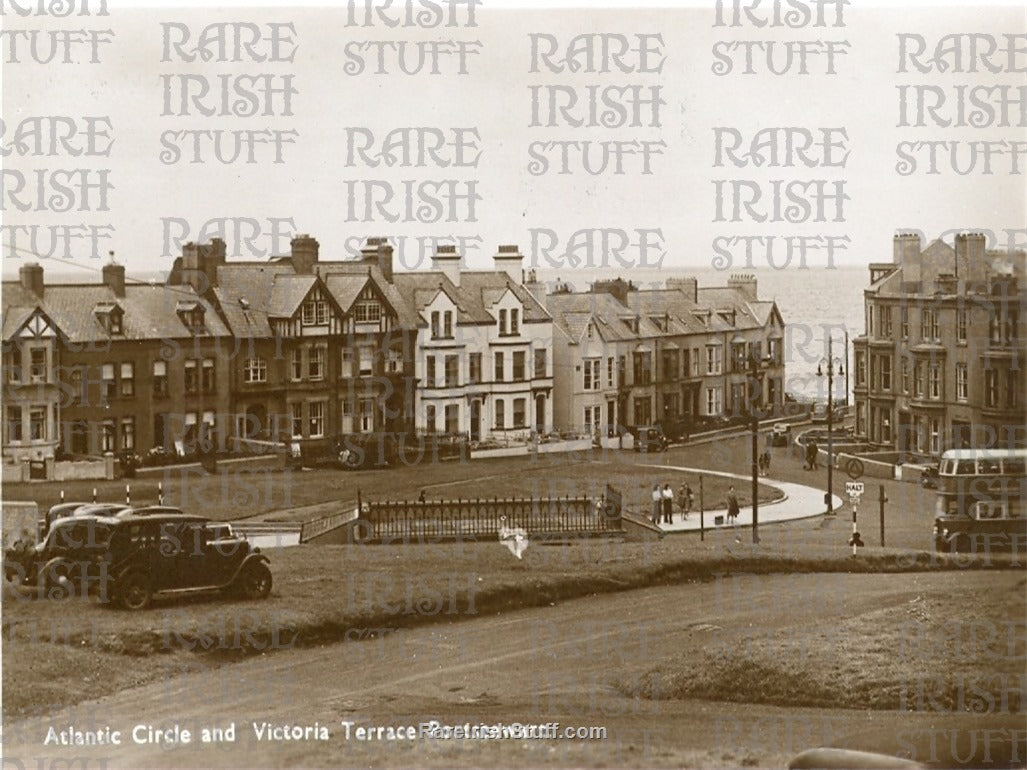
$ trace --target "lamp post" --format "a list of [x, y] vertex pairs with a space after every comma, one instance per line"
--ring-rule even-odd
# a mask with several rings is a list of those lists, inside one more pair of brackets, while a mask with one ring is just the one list
[[828, 515], [833, 513], [833, 464], [834, 460], [833, 449], [833, 377], [836, 372], [839, 376], [845, 373], [844, 363], [841, 358], [832, 357], [832, 339], [828, 336], [828, 353], [827, 358], [818, 363], [817, 376], [820, 377], [824, 376], [823, 365], [826, 364], [826, 373], [828, 384], [827, 427], [828, 435], [827, 486], [826, 502]]
[[759, 416], [757, 403], [763, 391], [759, 381], [759, 365], [770, 362], [770, 358], [763, 358], [750, 354], [749, 359], [749, 404], [751, 439], [752, 510], [752, 542], [756, 544], [760, 543], [758, 532], [758, 499], [759, 453]]

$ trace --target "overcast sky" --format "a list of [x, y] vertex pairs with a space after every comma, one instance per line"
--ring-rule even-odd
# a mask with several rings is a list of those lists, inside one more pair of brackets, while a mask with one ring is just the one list
[[[1027, 142], [1027, 131], [1016, 107], [1007, 127], [900, 127], [899, 86], [936, 85], [945, 90], [941, 115], [955, 117], [956, 86], [1023, 86], [1025, 74], [980, 72], [899, 73], [899, 33], [922, 34], [930, 50], [950, 33], [1024, 34], [1024, 9], [911, 6], [902, 8], [846, 7], [843, 27], [716, 27], [712, 2], [708, 8], [550, 10], [476, 9], [476, 25], [432, 28], [348, 26], [345, 8], [277, 8], [112, 10], [111, 15], [50, 20], [5, 18], [5, 29], [112, 29], [114, 42], [99, 44], [100, 63], [89, 63], [89, 48], [73, 47], [74, 64], [8, 63], [9, 39], [4, 41], [4, 150], [9, 150], [17, 123], [28, 116], [53, 115], [110, 117], [114, 142], [107, 158], [6, 156], [3, 225], [37, 226], [38, 250], [49, 249], [48, 225], [112, 225], [114, 238], [100, 242], [101, 255], [111, 248], [132, 273], [167, 269], [178, 249], [165, 243], [165, 220], [185, 220], [188, 240], [199, 238], [204, 221], [224, 217], [256, 221], [262, 230], [249, 248], [228, 232], [229, 253], [252, 257], [273, 248], [269, 218], [285, 219], [319, 239], [325, 258], [344, 258], [358, 239], [379, 234], [396, 237], [403, 266], [419, 264], [418, 237], [458, 236], [470, 240], [469, 265], [485, 267], [498, 244], [516, 244], [541, 267], [568, 265], [532, 252], [532, 229], [550, 231], [561, 246], [579, 229], [612, 228], [607, 244], [616, 244], [623, 230], [632, 242], [624, 256], [638, 265], [637, 230], [648, 230], [650, 264], [663, 251], [663, 267], [727, 267], [714, 248], [715, 238], [774, 235], [778, 240], [775, 266], [784, 266], [783, 238], [801, 235], [850, 239], [835, 261], [850, 266], [891, 259], [891, 237], [898, 229], [919, 229], [930, 238], [958, 229], [1005, 230], [1025, 227], [1024, 174], [1012, 174], [1010, 155], [995, 155], [990, 173], [954, 174], [944, 153], [941, 174], [898, 174], [896, 145], [907, 140], [958, 141], [958, 164], [967, 164], [969, 141]], [[746, 138], [767, 127], [844, 128], [848, 155], [844, 168], [715, 168], [714, 128], [737, 128]], [[370, 130], [379, 142], [391, 128], [475, 129], [481, 140], [476, 168], [374, 168], [347, 166], [347, 128]], [[162, 22], [187, 24], [194, 42], [205, 24], [221, 21], [294, 24], [293, 62], [162, 62]], [[265, 74], [293, 77], [292, 115], [283, 114], [281, 97], [274, 99], [274, 116], [165, 115], [161, 75], [204, 75], [216, 88], [218, 76]], [[759, 181], [762, 211], [772, 194], [771, 180], [845, 182], [844, 222], [829, 199], [827, 222], [716, 222], [715, 179]], [[660, 88], [659, 126], [651, 126], [651, 109], [642, 106], [643, 127], [532, 126], [532, 86], [570, 86], [583, 101], [589, 86]], [[564, 53], [572, 36], [588, 33], [663, 36], [649, 60], [664, 58], [661, 72], [531, 72], [531, 34], [554, 35]], [[348, 221], [350, 182], [362, 215], [362, 184], [386, 181], [401, 198], [404, 179], [420, 183], [454, 179], [461, 191], [477, 185], [476, 221], [468, 221], [465, 203], [435, 221]], [[175, 164], [162, 163], [162, 133], [190, 129], [298, 131], [276, 164], [270, 146], [258, 147], [258, 164], [187, 163], [190, 145], [178, 138], [183, 157]], [[576, 161], [573, 174], [529, 173], [531, 142], [665, 142], [645, 175], [638, 155], [625, 158], [625, 174], [585, 175]], [[90, 194], [91, 211], [18, 211], [35, 197], [37, 169], [109, 169], [109, 211], [97, 211], [97, 190]], [[468, 75], [455, 75], [458, 56], [443, 56], [440, 75], [397, 73], [395, 48], [386, 50], [389, 75], [374, 74], [374, 54], [363, 48], [364, 73], [346, 72], [360, 42], [401, 40], [410, 52], [419, 41], [441, 41], [451, 51], [460, 41], [477, 52], [467, 57]], [[807, 41], [810, 74], [768, 75], [765, 49], [756, 51], [757, 74], [742, 74], [742, 52], [725, 50], [735, 67], [728, 75], [714, 74], [718, 41], [775, 41], [775, 66], [781, 66], [786, 41]], [[12, 258], [10, 232], [4, 231], [4, 273], [33, 257], [24, 233]], [[74, 263], [99, 269], [87, 242], [73, 245]], [[841, 45], [833, 75], [825, 74], [827, 42]], [[809, 253], [808, 266], [823, 269], [828, 259], [823, 251]], [[603, 260], [603, 240], [596, 239], [591, 254], [596, 265]], [[730, 270], [742, 268], [742, 248], [736, 245]], [[999, 89], [977, 94], [995, 104]], [[26, 176], [25, 189], [17, 192], [18, 172]], [[769, 266], [759, 250], [753, 266]], [[1027, 52], [1013, 58], [1023, 68]]]

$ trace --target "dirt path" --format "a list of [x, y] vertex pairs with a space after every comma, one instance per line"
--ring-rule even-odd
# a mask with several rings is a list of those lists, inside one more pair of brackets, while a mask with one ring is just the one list
[[[732, 644], [754, 629], [809, 628], [860, 612], [905, 604], [925, 591], [971, 592], [1013, 586], [1023, 573], [950, 573], [929, 575], [818, 575], [727, 578], [713, 583], [656, 588], [569, 602], [553, 607], [407, 630], [372, 639], [373, 630], [352, 629], [352, 640], [319, 649], [280, 652], [211, 671], [191, 673], [71, 709], [47, 719], [4, 725], [3, 755], [35, 767], [39, 757], [108, 759], [107, 767], [245, 767], [431, 765], [781, 766], [801, 749], [833, 743], [846, 734], [937, 726], [946, 720], [935, 714], [872, 713], [680, 701], [647, 701], [623, 697], [610, 684], [617, 678], [629, 680], [663, 658], [704, 648]], [[513, 722], [607, 727], [606, 741], [551, 740], [356, 740], [355, 726], [414, 725], [432, 718], [446, 724]], [[66, 729], [121, 730], [122, 746], [63, 748], [44, 744], [49, 729]], [[190, 729], [193, 742], [172, 747], [134, 744], [131, 731], [138, 724]], [[252, 722], [327, 727], [328, 740], [317, 740], [317, 728], [304, 740], [257, 741]], [[235, 722], [234, 744], [202, 744], [201, 727], [223, 727]], [[355, 722], [348, 741], [342, 721]]]

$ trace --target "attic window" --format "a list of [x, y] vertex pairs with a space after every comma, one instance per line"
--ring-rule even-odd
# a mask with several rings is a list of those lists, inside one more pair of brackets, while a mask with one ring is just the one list
[[123, 310], [118, 304], [114, 303], [104, 302], [96, 305], [94, 312], [97, 318], [107, 333], [114, 335], [119, 335], [123, 333]]
[[637, 334], [639, 333], [639, 318], [637, 317], [623, 319], [627, 327], [632, 333]]
[[380, 303], [375, 301], [360, 301], [354, 307], [354, 315], [356, 323], [377, 323], [381, 320], [382, 314], [382, 307]]
[[191, 331], [198, 332], [204, 330], [204, 308], [199, 302], [193, 301], [182, 301], [177, 304], [176, 311], [185, 326]]

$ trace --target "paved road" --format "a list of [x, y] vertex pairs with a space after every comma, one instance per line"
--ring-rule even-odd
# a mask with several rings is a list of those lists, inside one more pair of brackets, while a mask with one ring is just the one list
[[[44, 719], [4, 725], [5, 767], [50, 766], [49, 760], [79, 758], [110, 758], [107, 767], [471, 766], [502, 765], [639, 766], [780, 766], [801, 749], [832, 742], [849, 733], [944, 725], [945, 717], [887, 712], [831, 711], [689, 701], [654, 701], [625, 697], [612, 685], [619, 680], [630, 684], [657, 662], [669, 657], [683, 666], [698, 665], [704, 650], [743, 643], [748, 633], [794, 627], [796, 632], [855, 613], [904, 605], [928, 589], [970, 595], [985, 590], [1013, 590], [1022, 573], [951, 573], [914, 575], [800, 575], [728, 577], [711, 583], [653, 588], [574, 601], [551, 607], [405, 630], [374, 639], [358, 628], [350, 631], [352, 640], [322, 648], [284, 651], [134, 689]], [[513, 722], [607, 727], [604, 741], [461, 741], [345, 739], [344, 720], [363, 726], [414, 724], [433, 718], [447, 724]], [[68, 727], [121, 730], [124, 744], [119, 747], [63, 748], [43, 745], [49, 728], [65, 731]], [[135, 725], [177, 726], [193, 731], [193, 743], [168, 747], [132, 743]], [[254, 728], [264, 722], [315, 727], [310, 738], [258, 742]], [[205, 745], [196, 741], [201, 727], [225, 727], [235, 723], [235, 744]], [[322, 726], [331, 736], [324, 741], [315, 737]]]

